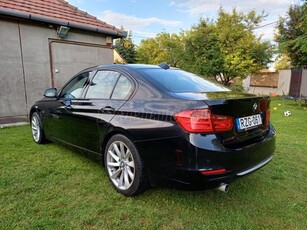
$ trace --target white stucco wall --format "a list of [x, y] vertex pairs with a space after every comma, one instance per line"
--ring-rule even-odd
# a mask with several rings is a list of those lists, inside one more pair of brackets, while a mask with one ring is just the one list
[[307, 69], [303, 69], [302, 75], [301, 88], [301, 96], [306, 97], [307, 97]]
[[289, 93], [291, 77], [291, 70], [289, 69], [287, 70], [279, 70], [279, 76], [278, 89], [277, 94], [280, 95], [288, 95]]

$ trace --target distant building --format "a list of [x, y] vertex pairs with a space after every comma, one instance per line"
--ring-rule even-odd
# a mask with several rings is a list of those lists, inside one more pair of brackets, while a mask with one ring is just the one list
[[126, 62], [126, 61], [114, 48], [114, 63], [118, 63], [125, 64]]
[[114, 56], [112, 48], [113, 39], [126, 37], [126, 33], [69, 4], [63, 0], [0, 0], [0, 7], [0, 117], [26, 116], [32, 103], [41, 98], [45, 89], [51, 87], [60, 87], [70, 78], [79, 71], [88, 67], [100, 64], [108, 64], [114, 62]]
[[262, 70], [258, 75], [252, 75], [248, 77], [243, 81], [243, 85], [246, 91], [253, 94], [260, 95], [280, 95], [289, 96], [296, 99], [300, 98], [307, 99], [307, 69], [301, 67], [297, 68], [294, 68], [286, 70], [279, 70], [278, 72], [274, 72], [267, 70]]
[[289, 91], [290, 82], [291, 76], [291, 70], [284, 70], [277, 72], [271, 71], [267, 69], [263, 69], [265, 70], [261, 70], [259, 74], [248, 76], [243, 82], [244, 87], [247, 92], [250, 93], [258, 95], [288, 95]]

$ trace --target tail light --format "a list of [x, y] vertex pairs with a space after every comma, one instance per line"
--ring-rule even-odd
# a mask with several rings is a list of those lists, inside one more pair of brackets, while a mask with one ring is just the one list
[[190, 133], [203, 133], [222, 132], [231, 130], [233, 126], [233, 118], [228, 116], [213, 114], [211, 113], [210, 109], [201, 109], [199, 110], [188, 110], [180, 112], [174, 115], [175, 119], [182, 128], [186, 131]]

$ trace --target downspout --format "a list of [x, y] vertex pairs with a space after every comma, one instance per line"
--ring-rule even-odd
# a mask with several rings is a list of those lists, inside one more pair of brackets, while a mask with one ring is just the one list
[[26, 80], [24, 64], [23, 49], [22, 45], [22, 41], [20, 28], [20, 24], [18, 21], [18, 28], [19, 42], [20, 48], [21, 62], [22, 68], [23, 82], [24, 88], [25, 104], [25, 109], [27, 117], [28, 117], [28, 110], [27, 93]]

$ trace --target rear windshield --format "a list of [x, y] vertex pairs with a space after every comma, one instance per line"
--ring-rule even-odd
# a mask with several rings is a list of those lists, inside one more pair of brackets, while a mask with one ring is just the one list
[[162, 69], [139, 69], [138, 72], [147, 80], [156, 87], [161, 89], [165, 91], [168, 91], [176, 93], [187, 92], [213, 92], [230, 91], [230, 90], [216, 83], [214, 83], [196, 75], [182, 70], [174, 69], [170, 69], [166, 70]]

